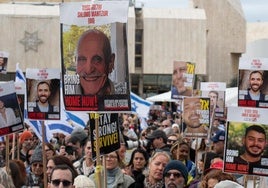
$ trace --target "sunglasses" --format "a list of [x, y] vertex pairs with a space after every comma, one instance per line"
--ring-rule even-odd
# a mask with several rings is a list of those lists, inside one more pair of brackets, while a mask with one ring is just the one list
[[55, 186], [59, 186], [61, 182], [62, 182], [62, 183], [64, 187], [68, 187], [73, 183], [67, 180], [53, 179], [55, 180], [51, 180], [51, 183]]
[[182, 174], [177, 172], [167, 172], [165, 175], [165, 177], [170, 178], [171, 174], [172, 175], [176, 178], [178, 178], [182, 176]]
[[43, 167], [43, 164], [35, 163], [32, 164], [33, 167], [37, 167], [37, 166], [41, 168]]

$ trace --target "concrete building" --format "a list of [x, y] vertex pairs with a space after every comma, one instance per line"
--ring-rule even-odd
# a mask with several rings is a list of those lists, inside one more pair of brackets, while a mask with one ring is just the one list
[[[236, 77], [239, 57], [245, 52], [246, 40], [246, 24], [241, 5], [239, 0], [223, 0], [219, 1], [209, 0], [191, 0], [189, 4], [193, 6], [186, 9], [157, 9], [142, 7], [129, 7], [128, 34], [128, 48], [130, 79], [133, 92], [145, 97], [170, 90], [172, 69], [174, 60], [179, 60], [190, 61], [196, 63], [197, 82], [196, 87], [198, 87], [198, 81], [220, 81], [229, 83], [232, 78]], [[1, 33], [0, 42], [0, 50], [7, 49], [12, 55], [10, 61], [9, 72], [14, 72], [16, 63], [20, 63], [20, 66], [24, 72], [27, 67], [37, 67], [60, 68], [60, 38], [59, 15], [58, 3], [62, 1], [46, 1], [48, 5], [33, 5], [18, 2], [15, 4], [0, 4], [0, 17], [1, 23], [5, 26], [0, 28]], [[29, 35], [36, 40], [31, 43], [25, 42]], [[11, 2], [2, 0], [1, 2]], [[42, 2], [38, 0], [36, 2]]]
[[[196, 72], [197, 76], [196, 89], [199, 85], [198, 82], [203, 81], [226, 82], [227, 84], [237, 77], [238, 73], [238, 65], [241, 54], [245, 52], [246, 46], [246, 23], [241, 4], [239, 0], [224, 0], [220, 1], [208, 0], [194, 0], [189, 3], [193, 7], [186, 9], [153, 9], [142, 7], [135, 9], [136, 23], [136, 31], [135, 60], [129, 55], [129, 60], [132, 85], [132, 90], [140, 94], [150, 95], [152, 93], [160, 93], [169, 90], [169, 84], [171, 80], [168, 76], [172, 74], [173, 60], [182, 60], [196, 62]], [[137, 63], [133, 69], [133, 62]]]

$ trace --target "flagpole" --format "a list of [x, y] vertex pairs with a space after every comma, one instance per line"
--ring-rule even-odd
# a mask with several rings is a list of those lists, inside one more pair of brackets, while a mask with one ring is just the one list
[[13, 147], [12, 152], [12, 158], [10, 159], [14, 160], [15, 156], [15, 146], [16, 148], [15, 143], [16, 139], [15, 141], [16, 137], [16, 133], [11, 134], [13, 135], [12, 142], [12, 149]]
[[[102, 171], [100, 156], [100, 151], [99, 134], [99, 114], [97, 113], [95, 113], [95, 123], [96, 139], [96, 169], [95, 173], [97, 186], [98, 188], [102, 188], [101, 179], [100, 179]], [[105, 182], [104, 183], [105, 185]]]
[[9, 175], [10, 170], [9, 165], [9, 144], [10, 146], [9, 141], [9, 136], [7, 135], [5, 136], [6, 140], [6, 157], [5, 158], [6, 162], [5, 160], [6, 166], [6, 171]]
[[46, 158], [45, 143], [45, 135], [46, 137], [45, 126], [44, 121], [40, 121], [42, 122], [42, 145], [43, 161], [43, 170], [44, 184], [44, 188], [47, 188], [47, 182], [48, 184], [47, 180], [46, 167]]

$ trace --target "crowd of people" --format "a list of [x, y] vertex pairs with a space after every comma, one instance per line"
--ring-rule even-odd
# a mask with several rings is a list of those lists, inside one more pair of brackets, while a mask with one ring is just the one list
[[[97, 177], [95, 172], [99, 170], [96, 165], [96, 161], [92, 157], [92, 144], [89, 138], [89, 132], [88, 127], [83, 128], [75, 128], [71, 135], [64, 135], [61, 133], [54, 134], [54, 140], [49, 143], [44, 143], [44, 148], [45, 154], [42, 153], [42, 144], [30, 127], [18, 135], [18, 148], [10, 148], [10, 153], [15, 153], [13, 159], [9, 156], [8, 164], [5, 149], [5, 140], [1, 140], [0, 144], [1, 158], [0, 179], [1, 186], [6, 188], [13, 187], [19, 188], [24, 187], [73, 187], [78, 188], [85, 187], [89, 188], [98, 187], [98, 178], [102, 178], [101, 183], [106, 183], [108, 188], [191, 188], [236, 187], [242, 187], [243, 182], [239, 181], [240, 176], [233, 174], [223, 172], [223, 159], [225, 135], [225, 131], [221, 128], [217, 130], [210, 140], [201, 138], [187, 138], [183, 136], [180, 116], [166, 111], [157, 111], [151, 110], [147, 128], [141, 131], [138, 117], [131, 114], [120, 114], [119, 119], [120, 130], [124, 139], [121, 138], [120, 149], [102, 156], [102, 164], [106, 168], [101, 170], [101, 177]], [[11, 142], [16, 139], [9, 138]]]

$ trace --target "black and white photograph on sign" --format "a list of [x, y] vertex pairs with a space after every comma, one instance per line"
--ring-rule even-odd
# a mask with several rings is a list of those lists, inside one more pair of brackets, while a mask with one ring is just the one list
[[245, 62], [243, 62], [249, 64], [248, 66], [242, 67], [239, 70], [239, 77], [238, 106], [253, 107], [268, 108], [268, 68], [267, 70], [268, 59], [252, 59], [254, 60], [249, 60]]
[[181, 96], [192, 96], [193, 94], [193, 89], [195, 70], [195, 64], [190, 62], [182, 61], [174, 61], [173, 66], [172, 80], [171, 93], [171, 98], [174, 99], [178, 99], [183, 97]]
[[[61, 16], [62, 54], [63, 94], [65, 109], [71, 111], [130, 111], [131, 107], [130, 96], [127, 48], [126, 23], [118, 23], [116, 18], [112, 18], [118, 10], [128, 8], [124, 5], [102, 2], [97, 2], [71, 3], [64, 3], [61, 7], [60, 12]], [[69, 20], [65, 20], [66, 15], [70, 16], [74, 15], [73, 23], [69, 23]], [[93, 12], [97, 9], [100, 12], [108, 14], [102, 15], [103, 20], [99, 20], [101, 16]], [[70, 13], [68, 7], [74, 5]], [[110, 19], [110, 23], [106, 23], [105, 19]], [[89, 22], [79, 23], [85, 19]], [[118, 9], [114, 9], [116, 4]]]
[[[117, 113], [105, 113], [103, 114], [98, 114], [99, 116], [98, 121], [99, 119], [99, 131], [98, 129], [99, 137], [99, 150], [101, 155], [108, 154], [119, 149], [120, 147], [120, 136], [119, 132], [118, 115]], [[96, 145], [97, 135], [95, 127], [96, 123], [96, 114], [92, 113], [89, 114], [90, 128], [90, 135], [92, 146], [92, 158], [95, 159], [96, 157], [96, 152], [97, 150]]]
[[9, 54], [7, 52], [1, 51], [0, 52], [0, 74], [6, 74], [7, 72], [8, 58]]
[[183, 126], [184, 136], [187, 137], [202, 137], [204, 138], [208, 136], [208, 132], [210, 121], [210, 100], [209, 98], [199, 97], [185, 97], [183, 100], [183, 115], [182, 113]]
[[230, 111], [232, 117], [237, 116], [234, 118], [230, 118], [227, 123], [226, 144], [224, 158], [224, 171], [229, 173], [244, 174], [255, 175], [268, 176], [268, 159], [267, 136], [268, 130], [267, 117], [267, 109], [262, 109], [241, 107], [231, 108]]
[[27, 97], [27, 114], [29, 119], [42, 120], [60, 120], [60, 80], [57, 76], [57, 70], [60, 77], [60, 74], [58, 70], [48, 69], [27, 69], [26, 72]]
[[9, 134], [20, 131], [24, 128], [23, 123], [22, 117], [19, 104], [17, 98], [17, 96], [15, 90], [14, 81], [10, 81], [12, 82], [0, 83], [0, 136]]

